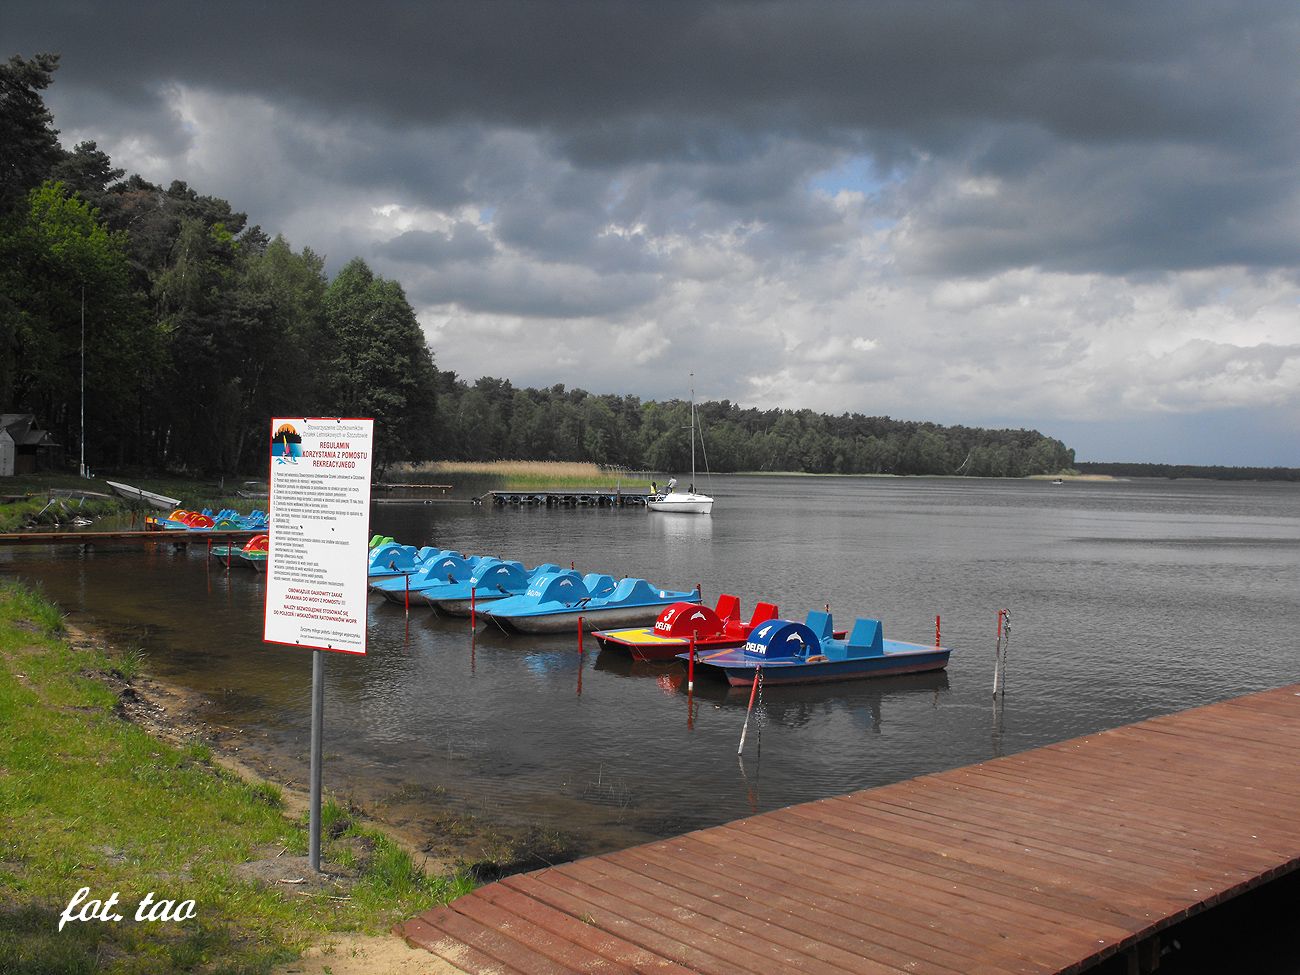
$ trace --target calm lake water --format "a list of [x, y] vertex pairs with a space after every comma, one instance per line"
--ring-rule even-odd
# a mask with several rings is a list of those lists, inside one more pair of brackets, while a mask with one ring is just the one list
[[[841, 627], [860, 614], [881, 618], [887, 637], [928, 644], [940, 614], [944, 644], [955, 649], [946, 674], [765, 690], [741, 765], [735, 755], [749, 693], [700, 679], [690, 712], [680, 664], [638, 664], [569, 636], [530, 639], [467, 626], [371, 599], [369, 656], [327, 659], [326, 789], [371, 805], [404, 802], [408, 821], [419, 824], [421, 804], [471, 814], [515, 831], [536, 827], [568, 836], [574, 853], [601, 852], [783, 806], [937, 771], [1300, 679], [1300, 485], [1163, 481], [1101, 483], [717, 476], [710, 485], [718, 500], [711, 518], [616, 510], [497, 509], [445, 504], [375, 505], [371, 529], [409, 542], [647, 578], [675, 590], [700, 584], [709, 603], [723, 591], [740, 595], [746, 615], [758, 598], [774, 601], [794, 619], [829, 602]], [[36, 581], [79, 622], [96, 624], [147, 650], [150, 669], [211, 699], [204, 716], [289, 780], [306, 781], [311, 654], [261, 643], [264, 578], [238, 569], [225, 573], [196, 546], [190, 551], [0, 549], [0, 573]], [[991, 692], [997, 610], [1006, 607], [1013, 623], [1005, 704], [995, 710]]]

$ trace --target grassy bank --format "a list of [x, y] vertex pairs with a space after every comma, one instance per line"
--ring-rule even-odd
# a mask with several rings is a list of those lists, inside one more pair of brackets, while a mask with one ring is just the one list
[[[112, 489], [99, 478], [84, 479], [72, 474], [44, 473], [0, 479], [0, 494], [5, 500], [0, 505], [0, 532], [13, 532], [31, 529], [39, 530], [71, 525], [78, 518], [94, 522], [109, 517], [126, 517], [132, 512], [132, 503], [113, 495]], [[241, 498], [236, 492], [244, 482], [177, 479], [173, 477], [123, 476], [122, 480], [137, 487], [179, 499], [181, 507], [195, 510], [231, 508], [242, 513], [268, 506], [265, 498]], [[106, 498], [85, 498], [60, 496], [59, 492], [82, 491], [111, 496]], [[142, 515], [146, 509], [136, 504], [135, 512]]]
[[[332, 932], [384, 932], [394, 922], [458, 894], [470, 886], [464, 878], [426, 878], [399, 847], [382, 835], [358, 828], [344, 808], [330, 802], [323, 817], [327, 834], [323, 857], [332, 879], [322, 882], [302, 866], [307, 842], [305, 825], [285, 816], [276, 787], [249, 783], [215, 767], [201, 744], [174, 748], [128, 721], [135, 697], [129, 682], [140, 661], [69, 643], [57, 608], [30, 591], [4, 582], [0, 587], [0, 823], [0, 974], [70, 973], [265, 972]], [[74, 921], [57, 930], [65, 906], [81, 887], [90, 887], [88, 899], [103, 899], [118, 891], [120, 922]], [[182, 921], [135, 921], [136, 905], [151, 891], [155, 899], [194, 900], [194, 918]]]

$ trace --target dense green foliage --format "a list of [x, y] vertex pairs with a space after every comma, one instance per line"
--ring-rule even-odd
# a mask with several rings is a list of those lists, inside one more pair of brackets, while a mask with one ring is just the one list
[[[1073, 465], [1073, 450], [1034, 431], [977, 429], [848, 414], [832, 416], [807, 411], [742, 409], [728, 401], [699, 403], [697, 411], [704, 444], [697, 448], [697, 468], [715, 471], [801, 471], [811, 473], [959, 474], [969, 476], [1017, 476], [1064, 471]], [[588, 460], [603, 464], [677, 472], [690, 471], [689, 402], [643, 402], [632, 396], [595, 395], [558, 385], [544, 390], [515, 388], [508, 382], [484, 377], [470, 386], [445, 373], [439, 375], [439, 456], [448, 459]]]
[[[267, 421], [274, 415], [375, 416], [380, 470], [394, 460], [499, 459], [583, 461], [678, 472], [690, 469], [689, 406], [564, 389], [519, 389], [500, 379], [483, 378], [471, 385], [439, 371], [400, 284], [378, 277], [358, 258], [328, 280], [321, 256], [266, 234], [224, 200], [201, 195], [181, 181], [164, 188], [116, 168], [93, 142], [62, 150], [40, 94], [51, 82], [58, 56], [39, 55], [0, 66], [0, 411], [34, 412], [73, 459], [80, 451], [82, 318], [85, 324], [86, 458], [91, 468], [132, 466], [211, 475], [265, 470]], [[805, 411], [758, 411], [723, 402], [700, 407], [705, 440], [699, 466], [719, 471], [749, 470], [1007, 476], [1056, 472], [1071, 467], [1072, 450], [1033, 431], [991, 431], [853, 415], [829, 416]]]
[[261, 470], [266, 464], [268, 423], [272, 415], [374, 415], [386, 457], [427, 456], [434, 398], [432, 357], [402, 289], [354, 260], [332, 284], [325, 276], [323, 260], [308, 248], [296, 253], [282, 237], [271, 239], [223, 200], [201, 195], [180, 181], [162, 189], [136, 176], [126, 178], [92, 142], [62, 151], [40, 94], [50, 83], [58, 57], [42, 55], [0, 64], [0, 377], [0, 411], [34, 412], [73, 458], [79, 453], [82, 327], [84, 307], [86, 456], [91, 467], [134, 465], [211, 474]]
[[1300, 481], [1300, 468], [1267, 467], [1227, 467], [1223, 466], [1114, 462], [1080, 462], [1075, 465], [1080, 473], [1130, 478], [1148, 477], [1173, 479], [1180, 478], [1196, 478], [1222, 480]]

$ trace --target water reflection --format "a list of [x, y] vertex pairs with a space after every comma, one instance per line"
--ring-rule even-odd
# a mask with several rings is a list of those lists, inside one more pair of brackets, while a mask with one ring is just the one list
[[[515, 511], [440, 505], [381, 505], [372, 512], [373, 532], [534, 563], [549, 561], [687, 590], [698, 582], [711, 603], [722, 590], [740, 596], [746, 609], [768, 597], [793, 617], [830, 602], [841, 627], [860, 614], [883, 618], [888, 637], [930, 643], [937, 613], [953, 655], [948, 672], [833, 684], [764, 688], [742, 763], [735, 756], [749, 694], [702, 673], [690, 693], [680, 662], [641, 663], [573, 635], [522, 636], [373, 599], [368, 607], [369, 654], [327, 660], [327, 789], [378, 804], [400, 794], [402, 814], [417, 822], [420, 808], [471, 812], [505, 828], [558, 830], [575, 835], [578, 853], [608, 849], [814, 798], [857, 790], [1296, 680], [1292, 625], [1300, 611], [1300, 487], [1273, 485], [1045, 485], [1036, 483], [784, 478], [718, 478], [714, 515], [695, 518], [616, 509]], [[123, 645], [145, 648], [150, 668], [206, 697], [203, 719], [219, 732], [238, 736], [242, 752], [290, 778], [306, 778], [310, 654], [262, 645], [263, 576], [219, 565], [200, 550], [152, 549], [0, 549], [0, 573], [36, 580], [80, 622], [102, 626]], [[991, 697], [996, 611], [1006, 605], [1016, 614], [1016, 641], [1008, 662], [1006, 697], [995, 708]]]
[[696, 515], [688, 515], [664, 512], [649, 512], [645, 516], [649, 525], [651, 535], [663, 538], [667, 544], [678, 545], [706, 542], [713, 537], [714, 522], [712, 516]]

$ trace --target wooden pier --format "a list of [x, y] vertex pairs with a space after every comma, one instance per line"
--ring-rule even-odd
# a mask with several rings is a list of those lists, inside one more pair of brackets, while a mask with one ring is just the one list
[[489, 491], [485, 497], [490, 497], [493, 504], [500, 506], [583, 507], [644, 507], [648, 495], [643, 492], [624, 492], [606, 489], [568, 489], [562, 490], [513, 491], [499, 490]]
[[671, 839], [501, 880], [395, 927], [394, 931], [462, 972], [862, 973], [965, 975], [1080, 972], [1123, 951], [1130, 972], [1150, 972], [1158, 965], [1159, 934], [1174, 924], [1300, 867], [1300, 690], [1297, 684], [863, 792], [799, 805]]
[[258, 534], [267, 534], [267, 528], [260, 529], [168, 530], [140, 530], [84, 532], [38, 532], [0, 533], [0, 545], [88, 545], [141, 543], [146, 544], [167, 544], [182, 545], [207, 543], [230, 543], [247, 540]]

